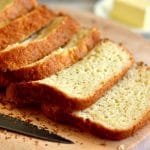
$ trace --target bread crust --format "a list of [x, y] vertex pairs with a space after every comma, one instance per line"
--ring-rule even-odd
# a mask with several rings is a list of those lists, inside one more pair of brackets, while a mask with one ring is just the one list
[[29, 64], [37, 61], [47, 55], [54, 50], [65, 44], [77, 31], [79, 27], [78, 23], [70, 17], [68, 16], [64, 16], [62, 21], [61, 22], [57, 27], [52, 30], [47, 37], [39, 40], [35, 40], [27, 45], [23, 46], [18, 46], [8, 51], [4, 51], [0, 52], [0, 59], [1, 61], [0, 66], [0, 70], [3, 71], [10, 71], [18, 69]]
[[[100, 35], [98, 30], [94, 28], [90, 29], [88, 30], [90, 30], [87, 36], [82, 39], [82, 40], [78, 42], [77, 46], [72, 48], [72, 47], [67, 50], [63, 51], [59, 54], [53, 55], [50, 54], [44, 58], [42, 59], [45, 59], [42, 63], [39, 61], [36, 62], [35, 65], [22, 68], [8, 73], [11, 78], [11, 80], [10, 82], [15, 82], [26, 81], [39, 80], [56, 73], [57, 72], [75, 63], [79, 60], [81, 59], [98, 43], [100, 39]], [[4, 75], [5, 77], [3, 78], [6, 78], [6, 75]], [[4, 87], [5, 85], [6, 87], [6, 82], [5, 83]], [[7, 82], [8, 85], [10, 83], [8, 82]]]
[[76, 127], [82, 131], [90, 132], [91, 133], [99, 137], [108, 139], [113, 140], [121, 140], [130, 136], [134, 135], [134, 134], [137, 130], [141, 128], [145, 125], [147, 124], [150, 119], [150, 110], [148, 110], [138, 122], [129, 128], [128, 128], [124, 130], [116, 130], [110, 129], [104, 126], [91, 121], [88, 119], [84, 119], [80, 117], [77, 117], [77, 116], [70, 113], [67, 113], [62, 110], [64, 109], [61, 109], [57, 106], [52, 105], [47, 103], [43, 104], [42, 103], [41, 107], [44, 114], [51, 119], [58, 122], [68, 124], [73, 126]]
[[[7, 89], [7, 94], [8, 99], [12, 100], [16, 105], [20, 105], [33, 102], [34, 103], [40, 103], [43, 101], [48, 101], [52, 103], [50, 104], [55, 104], [62, 107], [66, 109], [66, 111], [71, 112], [75, 110], [80, 110], [84, 109], [88, 107], [94, 103], [108, 90], [124, 76], [127, 72], [129, 68], [133, 65], [134, 61], [134, 60], [131, 54], [129, 52], [130, 57], [130, 61], [129, 65], [124, 68], [119, 74], [113, 77], [107, 81], [103, 88], [98, 88], [91, 97], [90, 97], [83, 99], [78, 98], [70, 97], [61, 91], [60, 91], [57, 89], [41, 83], [38, 83], [38, 81], [32, 82], [24, 82], [16, 84], [11, 84]], [[108, 41], [106, 40], [102, 40], [101, 42]], [[126, 49], [123, 50], [127, 51]]]
[[36, 7], [37, 7], [38, 4], [36, 0], [13, 0], [12, 4], [11, 4], [4, 9], [0, 14], [0, 23], [3, 24], [7, 23], [13, 20], [26, 14], [30, 11]]
[[38, 6], [38, 7], [26, 15], [13, 21], [6, 25], [1, 28], [0, 29], [0, 50], [2, 50], [7, 47], [7, 46], [23, 40], [27, 38], [40, 29], [49, 23], [55, 16], [56, 15], [45, 6]]

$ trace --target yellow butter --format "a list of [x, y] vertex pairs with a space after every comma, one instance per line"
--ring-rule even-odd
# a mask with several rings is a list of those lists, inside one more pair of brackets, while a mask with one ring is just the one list
[[125, 23], [134, 27], [146, 29], [150, 29], [150, 1], [148, 0], [115, 0], [114, 3], [114, 5], [110, 15], [111, 17], [112, 18], [124, 23]]

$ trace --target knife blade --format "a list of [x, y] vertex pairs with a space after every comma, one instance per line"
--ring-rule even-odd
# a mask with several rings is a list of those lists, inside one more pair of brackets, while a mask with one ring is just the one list
[[73, 142], [58, 135], [52, 132], [49, 132], [49, 131], [42, 128], [38, 128], [37, 126], [27, 122], [19, 120], [19, 119], [6, 115], [0, 113], [0, 128], [6, 129], [10, 131], [17, 132], [15, 133], [20, 133], [32, 137], [48, 141], [61, 143], [68, 144], [73, 144]]

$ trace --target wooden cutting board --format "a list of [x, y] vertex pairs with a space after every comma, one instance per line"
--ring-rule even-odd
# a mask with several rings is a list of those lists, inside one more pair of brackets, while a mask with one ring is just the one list
[[[150, 150], [150, 125], [145, 126], [144, 128], [139, 131], [133, 136], [124, 140], [118, 141], [112, 141], [101, 139], [92, 135], [88, 133], [82, 132], [74, 128], [64, 125], [59, 124], [52, 121], [43, 116], [43, 114], [39, 111], [35, 109], [16, 109], [9, 106], [0, 105], [0, 113], [8, 114], [12, 116], [31, 122], [36, 125], [47, 128], [51, 131], [53, 131], [62, 136], [73, 141], [76, 144], [61, 144], [49, 142], [44, 141], [35, 139], [25, 136], [14, 133], [9, 132], [5, 130], [0, 129], [0, 150], [54, 150], [52, 149], [59, 150], [78, 150], [82, 149], [89, 150], [125, 150], [129, 149], [140, 150]], [[91, 14], [83, 12], [78, 12], [66, 11], [78, 20], [85, 26], [94, 26], [100, 29], [102, 37], [109, 38], [117, 42], [122, 43], [129, 49], [133, 52], [137, 61], [141, 61], [141, 60], [150, 65], [150, 41], [147, 41], [140, 36], [129, 31], [125, 28], [116, 23], [102, 18], [96, 17]]]

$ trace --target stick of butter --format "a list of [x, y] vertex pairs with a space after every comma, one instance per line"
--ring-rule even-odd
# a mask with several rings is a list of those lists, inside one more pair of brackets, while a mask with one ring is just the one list
[[126, 24], [137, 28], [150, 29], [150, 1], [148, 0], [115, 0], [114, 3], [114, 5], [111, 12], [110, 17]]

